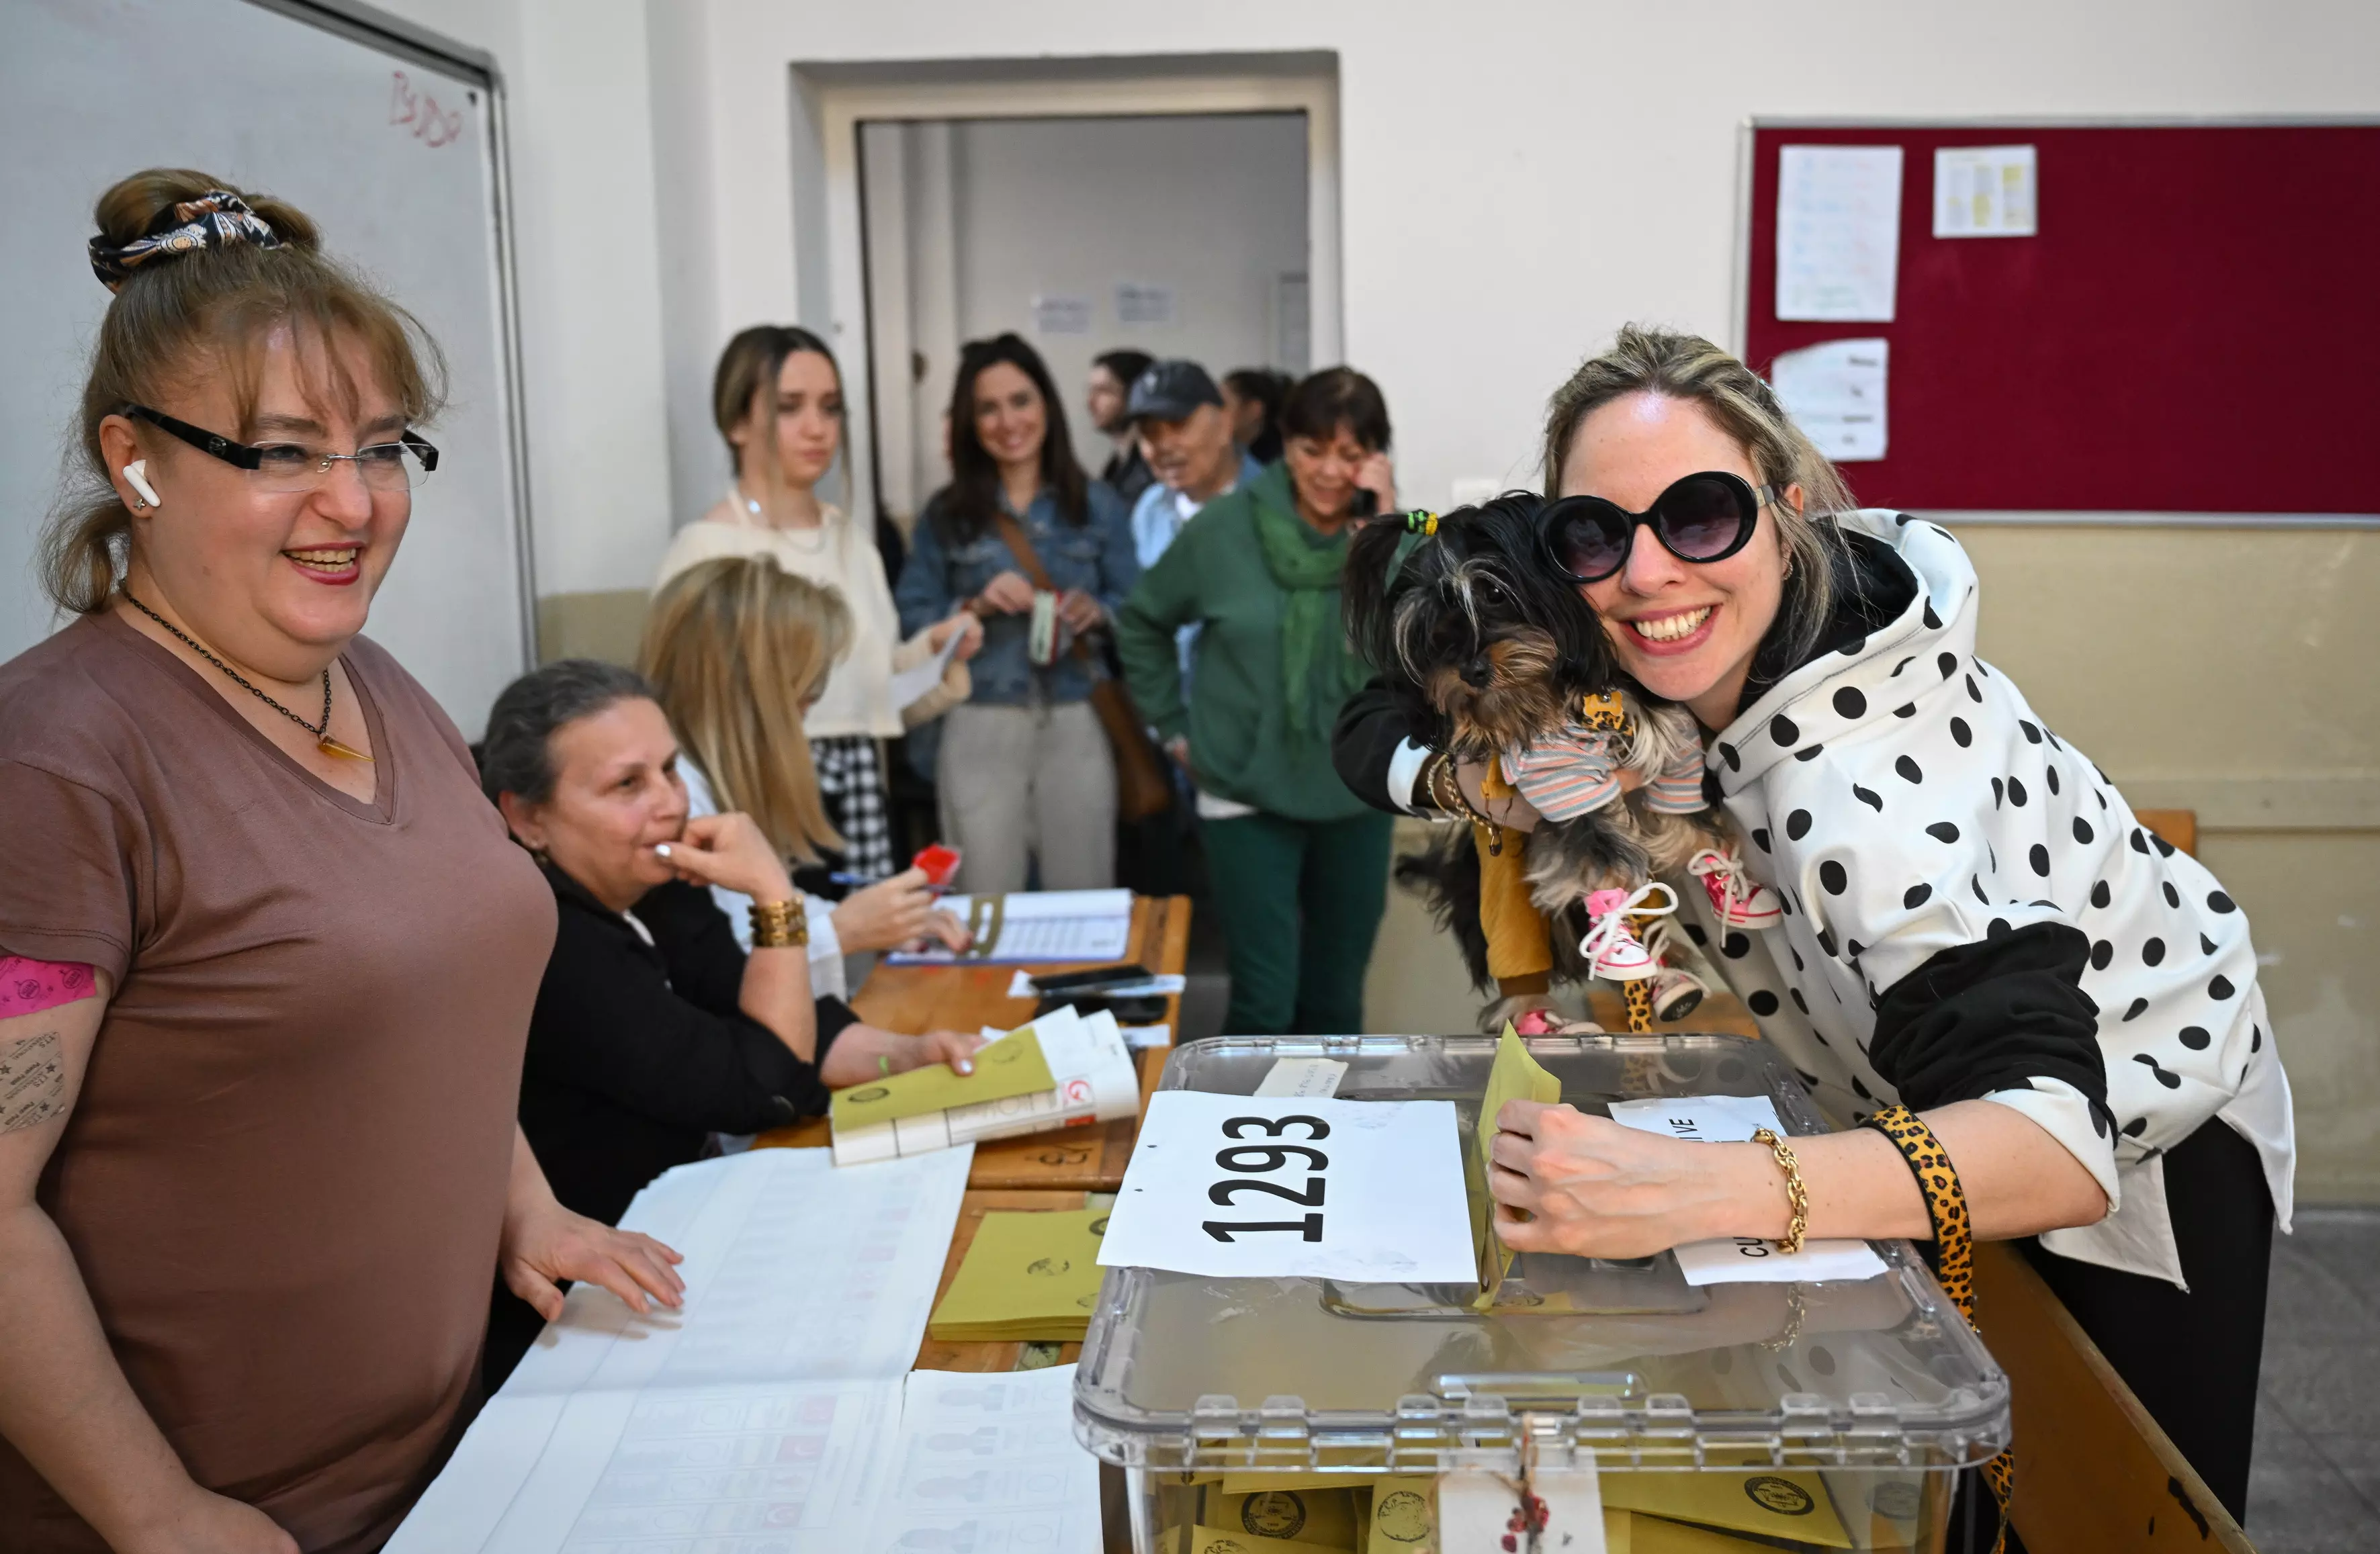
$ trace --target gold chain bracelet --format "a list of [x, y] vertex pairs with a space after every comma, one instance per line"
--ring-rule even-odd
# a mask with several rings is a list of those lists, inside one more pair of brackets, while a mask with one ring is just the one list
[[1808, 1225], [1808, 1196], [1795, 1154], [1783, 1138], [1768, 1128], [1759, 1127], [1752, 1134], [1752, 1141], [1769, 1147], [1786, 1178], [1786, 1188], [1791, 1213], [1787, 1235], [1777, 1244], [1787, 1256], [1803, 1251]]
[[1462, 788], [1453, 754], [1442, 751], [1432, 757], [1425, 773], [1426, 788], [1440, 811], [1459, 815], [1487, 831], [1489, 853], [1500, 856], [1502, 850], [1502, 828], [1471, 802]]
[[769, 903], [753, 902], [748, 910], [754, 948], [802, 947], [808, 945], [809, 935], [804, 904], [799, 896], [789, 900]]

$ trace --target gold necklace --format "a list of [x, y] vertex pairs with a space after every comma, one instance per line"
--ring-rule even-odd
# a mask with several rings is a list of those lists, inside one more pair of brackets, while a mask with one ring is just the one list
[[127, 601], [200, 654], [232, 681], [316, 737], [318, 750], [329, 756], [369, 762], [374, 759], [328, 735], [332, 708], [332, 681], [327, 664], [322, 672], [323, 706], [320, 724], [311, 723], [248, 680], [205, 647], [130, 594], [127, 587], [118, 589]]

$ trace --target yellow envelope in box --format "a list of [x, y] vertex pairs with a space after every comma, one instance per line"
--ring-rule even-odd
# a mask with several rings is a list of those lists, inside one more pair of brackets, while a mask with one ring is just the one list
[[1191, 1528], [1187, 1547], [1189, 1554], [1347, 1554], [1345, 1549], [1294, 1540], [1276, 1539], [1248, 1533], [1243, 1530], [1196, 1525]]
[[946, 1064], [934, 1064], [856, 1086], [833, 1094], [831, 1105], [832, 1126], [842, 1132], [982, 1102], [1050, 1090], [1056, 1084], [1035, 1033], [1029, 1026], [986, 1046], [974, 1054], [975, 1074], [962, 1076]]
[[1378, 1478], [1372, 1487], [1366, 1518], [1367, 1534], [1363, 1554], [1433, 1554], [1437, 1541], [1436, 1479], [1434, 1475], [1399, 1475]]
[[1100, 1208], [1056, 1211], [994, 1211], [986, 1213], [949, 1289], [933, 1313], [927, 1331], [939, 1342], [1081, 1342], [1105, 1274], [1096, 1259], [1110, 1211]]
[[1494, 1202], [1488, 1191], [1497, 1116], [1504, 1102], [1514, 1099], [1553, 1103], [1560, 1100], [1560, 1081], [1535, 1061], [1508, 1021], [1503, 1030], [1482, 1102], [1471, 1160], [1467, 1161], [1466, 1187], [1472, 1194], [1475, 1246], [1479, 1251], [1481, 1293], [1475, 1305], [1484, 1309], [1493, 1302], [1495, 1292], [1510, 1267], [1513, 1254], [1504, 1247], [1494, 1231]]
[[1816, 1473], [1730, 1469], [1718, 1471], [1606, 1473], [1599, 1479], [1605, 1506], [1676, 1521], [1843, 1548], [1853, 1547]]
[[1605, 1513], [1606, 1554], [1774, 1554], [1777, 1545], [1767, 1540], [1742, 1536], [1635, 1512], [1607, 1510]]
[[1356, 1554], [1363, 1530], [1359, 1523], [1358, 1491], [1343, 1488], [1272, 1488], [1244, 1494], [1222, 1493], [1208, 1498], [1204, 1516], [1208, 1524], [1239, 1529], [1267, 1554], [1288, 1543], [1341, 1550], [1344, 1554]]

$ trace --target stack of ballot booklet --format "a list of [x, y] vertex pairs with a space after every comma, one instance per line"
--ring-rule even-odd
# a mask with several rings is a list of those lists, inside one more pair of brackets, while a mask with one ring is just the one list
[[1110, 1213], [1105, 1208], [1072, 1211], [987, 1212], [951, 1286], [932, 1314], [927, 1332], [936, 1341], [1079, 1342], [1084, 1338], [1104, 1273], [1097, 1258]]
[[923, 1154], [964, 1144], [1133, 1116], [1138, 1110], [1138, 1079], [1131, 1053], [1111, 1013], [1083, 1016], [1069, 1004], [993, 1041], [974, 1054], [975, 1073], [962, 1076], [945, 1064], [935, 1064], [837, 1092], [830, 1105], [834, 1163], [851, 1165]]

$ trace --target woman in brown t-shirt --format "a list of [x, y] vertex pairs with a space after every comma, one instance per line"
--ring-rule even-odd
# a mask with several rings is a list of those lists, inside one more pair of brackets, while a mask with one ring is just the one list
[[303, 214], [192, 173], [151, 171], [103, 196], [91, 262], [114, 292], [82, 401], [80, 446], [94, 485], [48, 537], [48, 584], [75, 623], [0, 669], [1, 959], [49, 969], [0, 1002], [0, 1546], [13, 1552], [373, 1550], [419, 1494], [472, 1390], [492, 1268], [549, 1316], [560, 1310], [559, 1280], [596, 1281], [638, 1309], [679, 1299], [674, 1252], [561, 1209], [513, 1121], [527, 1023], [554, 929], [552, 895], [480, 795], [466, 747], [428, 694], [359, 632], [436, 452], [409, 431], [435, 407], [434, 351], [411, 320], [323, 257]]

